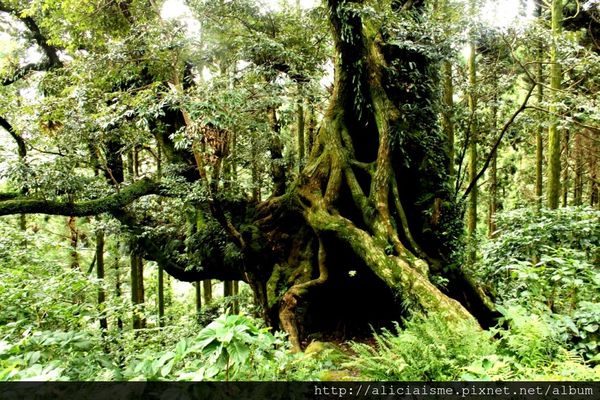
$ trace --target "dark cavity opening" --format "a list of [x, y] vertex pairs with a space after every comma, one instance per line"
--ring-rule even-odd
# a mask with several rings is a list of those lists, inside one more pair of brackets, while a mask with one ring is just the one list
[[356, 256], [348, 245], [336, 240], [331, 239], [326, 241], [327, 249], [327, 261], [329, 269], [329, 278], [327, 283], [311, 292], [303, 303], [299, 315], [303, 315], [304, 320], [302, 336], [306, 339], [308, 344], [311, 340], [343, 340], [367, 338], [372, 336], [373, 330], [379, 331], [383, 328], [392, 328], [394, 321], [398, 321], [404, 316], [401, 298], [380, 279]]

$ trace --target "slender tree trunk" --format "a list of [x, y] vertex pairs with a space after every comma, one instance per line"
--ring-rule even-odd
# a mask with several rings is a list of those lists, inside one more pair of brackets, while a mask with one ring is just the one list
[[[557, 107], [554, 103], [558, 100], [558, 93], [561, 87], [562, 75], [558, 52], [558, 45], [553, 41], [550, 48], [551, 78], [551, 96], [553, 103], [550, 107], [551, 119], [548, 134], [548, 178], [547, 201], [549, 209], [557, 209], [559, 204], [561, 183], [560, 181], [561, 167], [561, 137], [556, 117]], [[557, 40], [562, 30], [562, 0], [552, 0], [552, 35]]]
[[228, 297], [232, 296], [233, 292], [233, 288], [232, 281], [224, 281], [223, 284], [223, 295], [224, 297]]
[[68, 217], [67, 226], [69, 230], [70, 246], [71, 247], [70, 254], [70, 263], [71, 269], [76, 270], [80, 270], [80, 265], [78, 248], [78, 244], [79, 234], [77, 228], [76, 221], [76, 217]]
[[452, 66], [451, 62], [446, 60], [443, 65], [443, 85], [444, 103], [443, 101], [444, 110], [442, 114], [442, 127], [448, 142], [448, 171], [450, 176], [454, 176], [454, 169], [455, 147], [454, 142], [455, 138], [454, 127], [454, 104], [453, 97], [454, 93], [452, 71]]
[[99, 229], [96, 233], [96, 274], [99, 284], [97, 298], [98, 306], [100, 314], [99, 321], [100, 328], [103, 330], [108, 330], [108, 324], [105, 312], [105, 306], [106, 294], [104, 288], [105, 269], [104, 254], [104, 231]]
[[139, 146], [135, 146], [133, 150], [134, 160], [134, 176], [139, 178], [140, 174], [140, 148]]
[[[453, 98], [454, 94], [452, 63], [450, 60], [444, 60], [442, 67], [442, 101], [441, 124], [442, 131], [447, 139], [448, 149], [448, 161], [447, 170], [450, 177], [454, 176], [455, 141], [454, 122], [454, 102]], [[433, 10], [436, 17], [436, 22], [445, 27], [445, 34], [449, 36], [452, 35], [447, 28], [449, 12], [448, 5], [446, 0], [435, 0], [433, 3]]]
[[297, 120], [297, 134], [298, 156], [298, 171], [301, 172], [304, 166], [305, 162], [305, 122], [303, 100], [301, 96], [301, 87], [302, 86], [298, 85], [299, 96], [300, 96], [297, 102], [296, 116]]
[[[477, 86], [476, 63], [476, 47], [472, 40], [469, 45], [470, 51], [468, 62], [469, 80], [469, 104], [470, 120], [468, 149], [469, 165], [468, 174], [470, 183], [474, 181], [478, 172], [478, 126], [476, 114], [477, 110], [477, 101], [476, 96]], [[476, 255], [477, 204], [478, 198], [478, 188], [476, 185], [469, 195], [467, 213], [467, 232], [469, 240], [468, 262], [471, 264], [475, 263]], [[473, 0], [471, 6], [473, 11], [476, 8]]]
[[579, 133], [575, 133], [574, 142], [575, 163], [573, 191], [574, 206], [581, 206], [583, 203], [583, 194], [584, 182], [583, 178], [584, 172], [584, 151], [582, 141], [582, 135]]
[[[592, 208], [596, 207], [600, 208], [600, 187], [599, 183], [600, 175], [598, 159], [597, 155], [600, 149], [600, 145], [597, 140], [588, 140], [591, 150], [588, 155], [589, 175], [589, 181], [590, 185], [589, 192], [589, 203]], [[588, 131], [589, 135], [593, 133]]]
[[272, 107], [268, 111], [268, 115], [272, 133], [269, 149], [271, 157], [271, 172], [273, 179], [274, 188], [273, 189], [273, 195], [277, 196], [285, 194], [286, 189], [286, 174], [283, 156], [283, 144], [281, 138], [281, 127], [279, 119], [278, 120], [276, 109]]
[[256, 147], [252, 145], [251, 152], [251, 198], [253, 202], [257, 203], [261, 201], [261, 180], [259, 168], [258, 163], [258, 156]]
[[202, 310], [202, 298], [201, 287], [201, 283], [200, 281], [196, 281], [195, 283], [194, 281], [195, 293], [195, 305], [197, 317], [201, 314]]
[[140, 329], [145, 328], [146, 322], [144, 316], [144, 293], [143, 270], [143, 259], [134, 253], [132, 253], [130, 257], [131, 271], [131, 301], [134, 306], [133, 321], [133, 329]]
[[160, 328], [165, 326], [165, 298], [164, 277], [164, 273], [163, 268], [159, 263], [157, 272], [158, 276], [158, 289], [157, 287], [158, 293], [158, 320]]
[[[488, 213], [488, 237], [492, 238], [496, 229], [495, 216], [498, 206], [498, 191], [497, 168], [497, 161], [498, 155], [496, 149], [492, 155], [490, 170], [490, 181]], [[491, 132], [496, 132], [498, 128], [497, 126], [498, 112], [498, 99], [496, 94], [498, 90], [496, 77], [494, 77], [493, 88], [495, 94], [493, 96], [491, 108]]]
[[156, 173], [159, 180], [162, 176], [162, 156], [163, 158], [162, 152], [162, 148], [159, 142], [157, 140], [156, 147]]
[[[117, 250], [115, 256], [114, 262], [115, 280], [115, 297], [118, 303], [122, 297], [121, 279], [120, 264], [120, 255], [118, 250]], [[123, 323], [120, 313], [117, 317], [117, 326], [119, 331], [123, 331]], [[119, 250], [119, 245], [117, 242], [117, 249]]]
[[316, 117], [315, 113], [314, 106], [309, 106], [308, 113], [307, 129], [306, 136], [306, 155], [311, 153], [315, 135], [316, 127]]
[[565, 131], [563, 136], [562, 151], [563, 160], [562, 165], [562, 186], [561, 184], [562, 192], [562, 206], [567, 208], [568, 202], [569, 182], [569, 178], [570, 145], [570, 131]]
[[239, 294], [239, 280], [238, 282], [237, 280], [232, 282], [232, 293], [234, 297], [233, 305], [233, 309], [232, 310], [233, 314], [239, 314], [240, 310], [240, 304], [238, 296]]
[[202, 281], [203, 290], [204, 302], [205, 306], [206, 305], [210, 304], [212, 301], [212, 280], [209, 279]]
[[128, 176], [130, 180], [133, 180], [135, 175], [135, 158], [133, 152], [133, 150], [131, 150], [127, 152], [127, 168]]
[[490, 171], [490, 179], [489, 186], [490, 184], [489, 195], [488, 224], [488, 237], [493, 238], [494, 234], [496, 231], [495, 215], [497, 211], [498, 200], [497, 179], [497, 153], [498, 152], [494, 151], [491, 162]]
[[[538, 121], [536, 127], [536, 182], [535, 184], [536, 202], [538, 210], [541, 210], [543, 199], [543, 145], [543, 131], [544, 131], [542, 122], [545, 117], [545, 113], [539, 112], [537, 117]], [[544, 79], [543, 72], [543, 65], [542, 61], [544, 58], [543, 42], [540, 40], [537, 47], [537, 57], [536, 78], [538, 82], [536, 94], [537, 105], [541, 107], [543, 100], [543, 84]], [[542, 13], [542, 1], [538, 0], [536, 3], [536, 15], [538, 19], [541, 19]]]

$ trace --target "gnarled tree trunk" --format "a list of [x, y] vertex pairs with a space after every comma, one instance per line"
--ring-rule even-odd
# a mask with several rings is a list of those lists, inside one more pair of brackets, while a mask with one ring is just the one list
[[[331, 0], [328, 3], [336, 51], [335, 87], [330, 106], [319, 130], [306, 166], [296, 184], [284, 196], [273, 198], [261, 206], [259, 225], [267, 234], [274, 252], [275, 266], [267, 285], [267, 302], [277, 313], [281, 325], [289, 334], [294, 347], [300, 350], [303, 338], [329, 324], [330, 329], [346, 329], [351, 320], [361, 320], [361, 313], [376, 313], [384, 319], [399, 318], [405, 308], [441, 313], [451, 320], [476, 320], [466, 306], [487, 324], [491, 323], [492, 314], [480, 295], [460, 270], [449, 268], [452, 237], [447, 236], [460, 228], [458, 207], [452, 203], [448, 185], [446, 140], [437, 127], [437, 62], [429, 57], [426, 47], [415, 46], [411, 37], [400, 35], [392, 29], [382, 29], [376, 22], [362, 17], [354, 8], [363, 2]], [[430, 276], [444, 274], [450, 281], [446, 294], [431, 282]], [[395, 2], [391, 5], [397, 13], [403, 12], [401, 3]], [[412, 2], [418, 13], [419, 2]], [[464, 305], [450, 296], [463, 300]]]

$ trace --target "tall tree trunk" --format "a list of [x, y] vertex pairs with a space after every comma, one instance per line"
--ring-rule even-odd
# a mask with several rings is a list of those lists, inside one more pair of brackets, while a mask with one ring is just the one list
[[561, 137], [556, 115], [557, 111], [557, 107], [555, 103], [558, 99], [562, 76], [558, 46], [556, 40], [562, 32], [562, 0], [552, 0], [551, 8], [552, 20], [552, 33], [555, 40], [551, 43], [550, 50], [550, 60], [551, 66], [550, 77], [552, 90], [550, 94], [553, 103], [550, 108], [551, 119], [548, 132], [548, 177], [547, 204], [550, 209], [554, 209], [558, 208], [560, 197], [560, 190], [561, 184], [560, 180], [561, 170]]
[[[469, 83], [469, 95], [468, 99], [470, 118], [468, 144], [469, 170], [468, 170], [469, 182], [473, 182], [476, 178], [478, 171], [478, 126], [476, 114], [477, 110], [477, 95], [476, 48], [472, 38], [469, 47], [470, 51], [468, 61]], [[477, 203], [478, 199], [478, 187], [474, 186], [469, 196], [467, 210], [467, 232], [469, 240], [469, 248], [467, 257], [469, 264], [474, 264], [476, 257]], [[474, 13], [475, 7], [475, 2], [471, 0], [471, 12]]]
[[158, 320], [160, 328], [165, 326], [165, 304], [164, 271], [162, 265], [159, 264], [157, 273], [158, 275], [157, 295], [158, 307]]
[[71, 249], [69, 255], [70, 253], [70, 266], [72, 270], [79, 270], [80, 268], [79, 254], [78, 250], [79, 234], [77, 227], [76, 221], [76, 217], [70, 216], [67, 220], [67, 226], [69, 230], [69, 241]]
[[144, 315], [144, 292], [143, 269], [143, 259], [138, 255], [134, 253], [130, 254], [131, 273], [131, 300], [134, 307], [133, 316], [133, 329], [141, 329], [145, 328], [146, 322]]
[[[543, 132], [544, 130], [542, 122], [545, 117], [545, 113], [539, 112], [537, 116], [536, 133], [536, 181], [535, 186], [536, 202], [538, 210], [541, 210], [543, 199], [543, 166], [544, 162], [543, 157]], [[544, 80], [543, 71], [543, 66], [544, 54], [543, 43], [540, 39], [536, 50], [537, 56], [536, 77], [538, 84], [536, 90], [536, 97], [537, 105], [541, 107], [543, 100], [543, 84]], [[541, 0], [536, 0], [536, 17], [541, 20], [542, 14], [542, 9], [543, 5]]]
[[443, 82], [444, 106], [442, 116], [442, 128], [447, 138], [448, 146], [448, 172], [450, 176], [454, 176], [454, 161], [455, 147], [454, 142], [455, 138], [454, 127], [454, 103], [453, 99], [454, 93], [452, 71], [452, 66], [451, 62], [446, 60], [443, 65]]
[[310, 154], [312, 150], [316, 129], [316, 124], [317, 124], [314, 106], [309, 105], [308, 110], [306, 138], [305, 137], [306, 147], [306, 154]]
[[563, 141], [562, 146], [562, 156], [564, 161], [562, 163], [562, 182], [561, 186], [562, 190], [562, 206], [567, 208], [568, 202], [569, 183], [570, 149], [570, 132], [565, 130], [562, 137]]
[[250, 164], [251, 172], [251, 200], [256, 203], [261, 202], [261, 191], [262, 181], [258, 163], [259, 163], [258, 158], [257, 150], [255, 146], [252, 146], [251, 150], [251, 166]]
[[490, 171], [490, 179], [489, 183], [490, 187], [489, 192], [488, 224], [488, 237], [493, 238], [496, 231], [495, 215], [497, 211], [498, 200], [498, 196], [497, 167], [497, 153], [498, 152], [494, 151], [491, 162]]
[[223, 284], [223, 297], [227, 298], [228, 297], [232, 296], [233, 292], [233, 288], [232, 281], [224, 281]]
[[105, 312], [105, 307], [106, 295], [104, 287], [105, 270], [104, 253], [104, 231], [100, 229], [96, 232], [96, 276], [99, 282], [97, 297], [98, 308], [100, 313], [99, 322], [100, 328], [104, 331], [108, 329], [108, 324]]
[[212, 280], [208, 279], [202, 281], [203, 291], [204, 300], [204, 304], [207, 305], [211, 303], [212, 301]]
[[575, 163], [574, 172], [573, 194], [574, 204], [576, 206], [580, 206], [583, 204], [584, 172], [585, 165], [584, 154], [584, 150], [582, 141], [583, 139], [581, 133], [575, 133], [574, 142]]
[[[596, 140], [589, 140], [589, 144], [590, 148], [588, 156], [589, 174], [589, 186], [590, 184], [589, 193], [589, 203], [592, 208], [597, 207], [600, 209], [600, 186], [599, 182], [600, 176], [600, 165], [598, 162], [598, 155], [600, 148], [600, 144], [596, 135]], [[593, 132], [587, 131], [588, 134], [593, 136]]]
[[236, 280], [232, 282], [232, 294], [234, 297], [232, 312], [234, 314], [239, 314], [240, 310], [239, 293], [239, 281]]
[[201, 283], [200, 281], [196, 281], [195, 283], [194, 281], [195, 295], [195, 303], [196, 315], [199, 317], [202, 311], [202, 298], [201, 287]]
[[[120, 258], [119, 245], [117, 242], [117, 250], [115, 253], [114, 263], [115, 283], [115, 297], [118, 303], [122, 297], [121, 279], [120, 264]], [[120, 314], [117, 317], [117, 327], [119, 331], [123, 331], [123, 321]]]
[[[493, 151], [492, 156], [490, 169], [489, 188], [488, 222], [488, 237], [492, 238], [496, 229], [495, 216], [498, 206], [498, 190], [497, 167], [497, 163], [498, 153], [497, 155], [497, 149]], [[494, 94], [491, 107], [491, 132], [496, 132], [498, 128], [497, 126], [498, 112], [498, 100], [497, 95]], [[498, 92], [496, 76], [494, 78], [493, 87], [494, 93]]]
[[301, 96], [301, 87], [299, 84], [298, 88], [300, 97], [297, 101], [296, 115], [297, 121], [297, 135], [298, 157], [298, 169], [300, 173], [304, 167], [305, 159], [305, 124], [304, 111], [303, 100]]
[[272, 106], [268, 111], [268, 115], [271, 128], [271, 139], [269, 147], [271, 158], [271, 172], [274, 186], [272, 194], [276, 196], [285, 194], [286, 188], [286, 173], [283, 156], [283, 145], [281, 137], [281, 125], [277, 115], [277, 110]]
[[[442, 66], [442, 94], [443, 96], [441, 118], [441, 125], [442, 131], [447, 139], [448, 164], [447, 168], [449, 176], [454, 176], [455, 141], [454, 122], [454, 92], [452, 62], [449, 60], [444, 60]], [[451, 34], [447, 28], [449, 19], [449, 9], [447, 0], [435, 0], [433, 3], [433, 10], [436, 17], [436, 22], [445, 27], [445, 34], [450, 37]]]

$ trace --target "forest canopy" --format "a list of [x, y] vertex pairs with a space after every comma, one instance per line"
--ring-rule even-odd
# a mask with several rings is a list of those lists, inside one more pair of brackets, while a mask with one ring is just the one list
[[0, 0], [0, 280], [0, 380], [41, 379], [106, 380], [141, 379], [218, 379], [295, 380], [360, 378], [377, 380], [600, 379], [600, 223], [599, 174], [600, 3], [596, 0], [325, 0], [321, 2], [224, 0]]

